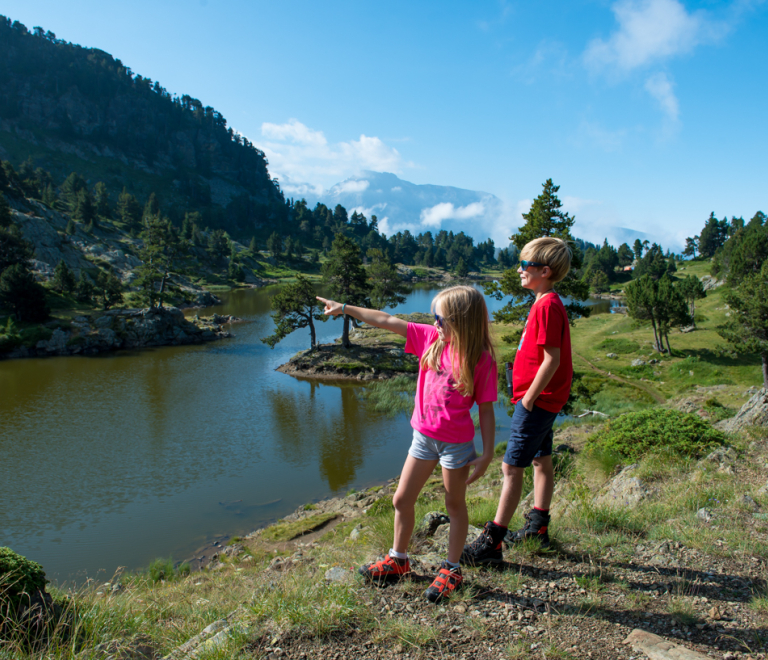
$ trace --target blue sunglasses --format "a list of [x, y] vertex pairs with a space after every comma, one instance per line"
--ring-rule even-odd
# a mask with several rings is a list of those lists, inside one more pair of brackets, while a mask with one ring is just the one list
[[434, 314], [435, 320], [438, 326], [438, 327], [442, 328], [443, 327], [444, 319], [443, 317], [437, 314]]
[[520, 260], [519, 263], [520, 268], [524, 271], [529, 267], [544, 267], [548, 265], [541, 263], [532, 261], [524, 260]]

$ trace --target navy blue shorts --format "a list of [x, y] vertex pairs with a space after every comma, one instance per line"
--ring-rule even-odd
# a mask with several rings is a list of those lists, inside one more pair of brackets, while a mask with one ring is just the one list
[[524, 468], [530, 466], [534, 458], [546, 457], [552, 455], [553, 435], [553, 423], [558, 414], [543, 409], [534, 405], [533, 410], [529, 412], [519, 400], [515, 406], [511, 424], [511, 435], [503, 461], [510, 466]]

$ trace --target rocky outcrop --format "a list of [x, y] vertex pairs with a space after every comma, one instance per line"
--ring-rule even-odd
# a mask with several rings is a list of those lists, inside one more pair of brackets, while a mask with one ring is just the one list
[[715, 427], [727, 433], [735, 433], [747, 426], [768, 426], [768, 389], [762, 388], [749, 399], [735, 416], [717, 423]]
[[178, 308], [171, 307], [137, 310], [110, 310], [102, 314], [75, 317], [68, 328], [55, 321], [50, 338], [40, 340], [33, 346], [21, 346], [0, 354], [0, 359], [73, 355], [91, 355], [106, 351], [175, 345], [195, 344], [230, 337], [232, 335], [221, 326], [239, 320], [229, 316], [197, 317], [189, 321]]
[[720, 280], [710, 275], [706, 275], [701, 278], [702, 285], [705, 291], [709, 291], [719, 287], [724, 284], [724, 280], [720, 279]]
[[618, 508], [634, 508], [641, 502], [653, 495], [656, 492], [635, 475], [638, 466], [634, 464], [626, 467], [603, 488], [594, 499], [594, 504]]

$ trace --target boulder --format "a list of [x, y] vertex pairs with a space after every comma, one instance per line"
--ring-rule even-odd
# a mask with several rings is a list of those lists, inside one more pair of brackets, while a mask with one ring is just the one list
[[355, 579], [353, 574], [350, 570], [339, 567], [334, 567], [329, 569], [325, 573], [325, 581], [330, 582], [344, 584], [350, 584], [354, 583]]
[[618, 354], [614, 353], [608, 353], [607, 352], [606, 357], [612, 359], [616, 359], [619, 357]]
[[[450, 532], [450, 523], [439, 525], [433, 536], [431, 546], [434, 551], [438, 553], [447, 553], [448, 549], [449, 536]], [[465, 545], [474, 542], [483, 530], [472, 525], [469, 525], [465, 541]]]
[[721, 286], [724, 284], [724, 280], [720, 279], [720, 280], [710, 275], [706, 275], [701, 278], [702, 285], [705, 291], [712, 290]]
[[634, 359], [631, 364], [632, 367], [638, 367], [643, 366], [647, 363], [643, 360], [639, 359]]
[[740, 410], [734, 417], [717, 423], [715, 427], [727, 433], [735, 433], [747, 426], [760, 426], [764, 427], [768, 426], [768, 389], [762, 387], [744, 404]]
[[634, 507], [641, 502], [655, 494], [655, 490], [650, 487], [634, 475], [638, 466], [634, 464], [625, 468], [604, 487], [594, 498], [594, 504], [617, 508], [622, 507]]

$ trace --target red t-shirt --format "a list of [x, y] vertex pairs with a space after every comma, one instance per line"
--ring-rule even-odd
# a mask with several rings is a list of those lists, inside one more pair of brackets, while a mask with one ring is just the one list
[[530, 388], [543, 360], [543, 346], [560, 347], [560, 364], [552, 378], [535, 402], [536, 405], [549, 412], [559, 412], [567, 402], [570, 392], [573, 373], [569, 324], [566, 310], [558, 294], [551, 292], [546, 294], [531, 307], [513, 365], [513, 392], [512, 403], [517, 403]]
[[[429, 438], [449, 443], [461, 443], [473, 441], [475, 430], [470, 411], [474, 403], [495, 402], [497, 398], [497, 365], [488, 351], [483, 352], [474, 370], [474, 391], [472, 396], [464, 396], [455, 389], [455, 382], [452, 376], [449, 351], [449, 347], [441, 354], [441, 371], [436, 373], [430, 369], [425, 370], [419, 367], [415, 405], [411, 423], [413, 428]], [[408, 322], [405, 352], [416, 355], [420, 360], [424, 353], [438, 338], [438, 332], [434, 326]]]

